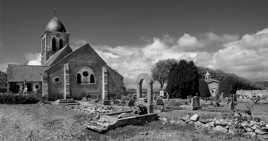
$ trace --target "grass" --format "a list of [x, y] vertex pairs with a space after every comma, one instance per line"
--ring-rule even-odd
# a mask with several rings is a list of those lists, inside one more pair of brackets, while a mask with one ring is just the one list
[[[200, 131], [189, 125], [175, 125], [167, 124], [163, 125], [160, 121], [156, 121], [143, 125], [135, 126], [131, 125], [114, 129], [104, 134], [97, 133], [85, 129], [83, 125], [87, 119], [91, 118], [91, 116], [86, 115], [70, 110], [71, 109], [60, 105], [39, 104], [15, 105], [0, 104], [0, 140], [4, 141], [75, 141], [79, 140], [86, 141], [150, 141], [178, 141], [176, 140], [185, 141], [221, 141], [230, 140], [234, 141], [238, 140], [249, 141], [253, 139], [251, 138], [228, 136], [223, 134], [219, 134], [204, 130]], [[173, 111], [159, 114], [170, 119], [176, 120], [188, 113], [192, 114], [192, 111], [185, 111], [182, 110], [178, 111]], [[222, 116], [221, 112], [212, 112], [203, 110], [198, 112], [203, 118], [220, 117]], [[267, 105], [258, 105], [254, 111], [255, 112], [265, 117], [267, 116]]]

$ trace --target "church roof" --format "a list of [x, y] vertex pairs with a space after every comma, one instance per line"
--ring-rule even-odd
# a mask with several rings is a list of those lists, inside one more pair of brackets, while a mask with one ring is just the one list
[[44, 71], [47, 67], [45, 66], [39, 66], [25, 65], [21, 65], [9, 64], [7, 70], [7, 78], [8, 82], [22, 82], [26, 80], [27, 81], [41, 81], [42, 77], [42, 75]]
[[95, 54], [98, 59], [107, 65], [105, 61], [99, 56], [91, 46], [87, 43], [88, 44], [85, 44], [79, 47], [77, 47], [74, 49], [73, 50], [73, 51], [64, 57], [60, 59], [55, 63], [54, 64], [49, 66], [46, 70], [49, 70], [55, 66], [63, 61], [64, 61], [73, 56], [82, 51], [82, 52], [87, 51], [89, 51]]
[[68, 45], [67, 45], [58, 51], [53, 55], [49, 58], [46, 64], [46, 66], [49, 66], [55, 63], [59, 60], [67, 55], [72, 52], [72, 50], [70, 46]]
[[66, 29], [64, 25], [57, 17], [53, 17], [48, 23], [45, 30], [47, 31], [54, 32], [66, 32]]

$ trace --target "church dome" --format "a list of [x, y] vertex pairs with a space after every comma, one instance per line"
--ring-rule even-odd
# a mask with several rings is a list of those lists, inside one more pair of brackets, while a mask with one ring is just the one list
[[48, 23], [46, 27], [46, 31], [55, 32], [66, 32], [66, 29], [62, 22], [56, 17], [55, 17], [51, 19]]

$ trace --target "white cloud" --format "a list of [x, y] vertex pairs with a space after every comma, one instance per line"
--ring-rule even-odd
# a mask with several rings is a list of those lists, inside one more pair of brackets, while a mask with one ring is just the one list
[[26, 55], [26, 60], [28, 61], [27, 64], [28, 65], [41, 65], [41, 54], [39, 53], [30, 53]]
[[191, 34], [185, 33], [182, 37], [181, 36], [177, 42], [180, 47], [189, 47], [198, 46], [202, 46], [202, 45], [198, 40], [196, 37], [189, 35]]
[[254, 34], [245, 34], [241, 39], [224, 45], [227, 48], [221, 49], [216, 53], [214, 54], [213, 59], [213, 65], [216, 69], [217, 68], [221, 69], [225, 71], [235, 73], [241, 76], [254, 80], [267, 80], [268, 78], [268, 60], [267, 62], [268, 56], [268, 29], [264, 29]]
[[267, 80], [268, 76], [268, 55], [268, 29], [264, 29], [254, 34], [247, 34], [239, 38], [239, 36], [227, 34], [220, 35], [213, 33], [206, 33], [195, 36], [186, 33], [177, 40], [168, 36], [161, 38], [153, 38], [152, 42], [141, 46], [117, 46], [119, 47], [104, 46], [95, 48], [112, 67], [120, 72], [125, 78], [128, 84], [127, 85], [135, 86], [134, 83], [138, 74], [145, 72], [150, 73], [150, 70], [154, 63], [159, 60], [172, 58], [175, 59], [180, 59], [193, 60], [197, 65], [217, 69], [221, 69], [227, 72], [234, 73], [253, 80]]
[[[115, 46], [115, 47], [107, 45], [93, 45], [93, 47], [98, 53], [111, 67], [115, 69], [124, 76], [127, 86], [135, 87], [135, 82], [139, 73], [150, 73], [151, 68], [158, 60], [174, 58], [178, 60], [180, 59], [193, 60], [197, 65], [217, 69], [221, 69], [227, 72], [235, 73], [246, 78], [257, 80], [267, 80], [268, 76], [268, 29], [264, 29], [253, 34], [246, 34], [242, 36], [226, 34], [220, 35], [210, 32], [194, 36], [187, 33], [176, 39], [167, 35], [162, 38], [154, 37], [151, 42], [140, 46], [130, 45]], [[26, 57], [29, 65], [40, 65], [41, 58], [40, 54], [28, 54]], [[86, 43], [86, 41], [79, 40], [72, 45], [79, 46]]]

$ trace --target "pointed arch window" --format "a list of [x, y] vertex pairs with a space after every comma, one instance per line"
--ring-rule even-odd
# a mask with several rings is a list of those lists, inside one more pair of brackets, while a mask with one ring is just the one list
[[81, 74], [78, 73], [77, 76], [77, 83], [80, 84], [81, 84]]
[[90, 77], [90, 83], [95, 83], [95, 78], [93, 74], [91, 74]]
[[59, 45], [60, 49], [63, 48], [63, 40], [61, 38], [59, 41]]
[[56, 51], [57, 49], [56, 43], [56, 39], [54, 38], [52, 38], [52, 51]]

